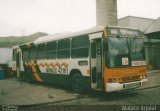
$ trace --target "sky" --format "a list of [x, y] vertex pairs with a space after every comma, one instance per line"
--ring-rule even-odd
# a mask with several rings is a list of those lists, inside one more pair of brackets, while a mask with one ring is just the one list
[[[29, 35], [36, 32], [45, 32], [49, 34], [61, 33], [66, 32], [71, 32], [83, 30], [92, 27], [96, 26], [96, 11], [95, 0], [0, 0], [0, 37], [9, 36], [24, 36]], [[129, 15], [131, 16], [135, 16], [148, 18], [157, 19], [160, 15], [160, 0], [117, 0], [118, 18], [121, 18]]]

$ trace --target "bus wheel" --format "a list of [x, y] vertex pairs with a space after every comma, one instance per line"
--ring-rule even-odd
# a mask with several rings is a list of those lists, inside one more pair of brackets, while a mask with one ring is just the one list
[[71, 78], [71, 86], [74, 91], [80, 93], [84, 91], [84, 81], [81, 75], [79, 74], [74, 74]]
[[27, 72], [29, 73], [26, 73], [26, 81], [31, 84], [33, 84], [34, 83], [31, 75], [31, 72]]

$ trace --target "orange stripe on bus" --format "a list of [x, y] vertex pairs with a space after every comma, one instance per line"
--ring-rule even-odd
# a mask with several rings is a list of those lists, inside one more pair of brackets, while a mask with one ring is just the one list
[[61, 64], [64, 65], [66, 67], [70, 66], [69, 65], [65, 63]]
[[33, 64], [32, 65], [32, 70], [34, 75], [37, 80], [38, 81], [42, 82], [44, 80], [42, 80], [37, 72], [37, 71]]
[[53, 67], [58, 66], [59, 67], [63, 66], [68, 67], [70, 65], [66, 63], [65, 62], [61, 64], [57, 63], [56, 64], [52, 63], [46, 63], [48, 62], [44, 63], [38, 63], [34, 64], [36, 63], [30, 63], [29, 61], [28, 65], [29, 63], [29, 66], [33, 65], [33, 64], [38, 66], [39, 68], [40, 66], [44, 68], [45, 66], [50, 67], [50, 66]]

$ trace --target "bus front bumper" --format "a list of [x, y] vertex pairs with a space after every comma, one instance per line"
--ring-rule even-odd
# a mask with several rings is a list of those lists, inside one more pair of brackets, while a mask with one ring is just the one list
[[118, 91], [128, 89], [137, 88], [147, 83], [148, 81], [148, 79], [143, 79], [140, 81], [125, 83], [106, 83], [105, 86], [105, 91], [107, 92]]

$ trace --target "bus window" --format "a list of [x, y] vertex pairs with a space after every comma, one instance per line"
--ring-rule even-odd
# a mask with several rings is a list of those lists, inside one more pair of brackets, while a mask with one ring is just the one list
[[46, 59], [55, 59], [56, 57], [56, 52], [57, 54], [56, 50], [57, 44], [56, 42], [49, 42], [48, 44], [47, 42], [46, 51]]
[[144, 47], [144, 40], [142, 39], [134, 39], [133, 38], [131, 47], [132, 51], [132, 56], [131, 54], [132, 61], [140, 61], [145, 60], [145, 56]]
[[30, 50], [30, 58], [31, 60], [35, 60], [36, 58], [36, 46], [33, 46]]
[[113, 37], [109, 37], [108, 42], [109, 40], [109, 55], [108, 55], [110, 59], [110, 63], [109, 66], [112, 67], [124, 67], [133, 65], [130, 63], [134, 62], [133, 63], [137, 61], [143, 61], [145, 60], [144, 45], [144, 40], [141, 38], [126, 38], [118, 37], [120, 38]]
[[96, 58], [96, 50], [95, 52], [96, 48], [96, 43], [94, 42], [92, 43], [91, 44], [91, 56], [92, 58]]
[[73, 38], [72, 41], [72, 52], [71, 57], [74, 58], [84, 57], [88, 57], [89, 47], [89, 40], [88, 36], [81, 36], [79, 37]]
[[[129, 40], [125, 38], [120, 38], [110, 37], [109, 40], [109, 46], [110, 62], [110, 67], [122, 67], [131, 65], [129, 64], [129, 60], [130, 62], [129, 55], [130, 57], [129, 53], [129, 49], [128, 44], [130, 43], [126, 40]], [[122, 62], [123, 59], [127, 62], [125, 63]]]
[[58, 43], [58, 58], [70, 58], [70, 39], [62, 39], [64, 40], [59, 40]]
[[27, 61], [29, 58], [29, 53], [28, 48], [24, 48], [22, 52], [22, 57], [23, 61]]
[[37, 46], [37, 59], [45, 59], [45, 44], [41, 44]]
[[14, 62], [16, 59], [16, 54], [17, 52], [16, 51], [18, 50], [14, 49], [13, 52], [13, 54], [12, 58]]

